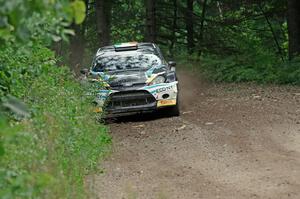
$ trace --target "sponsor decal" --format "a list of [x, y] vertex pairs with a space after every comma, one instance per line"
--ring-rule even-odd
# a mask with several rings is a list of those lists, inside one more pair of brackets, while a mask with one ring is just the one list
[[102, 93], [109, 93], [111, 91], [109, 90], [100, 90], [97, 92]]
[[146, 82], [144, 83], [149, 84], [159, 75], [157, 74], [152, 74], [146, 81]]
[[159, 88], [155, 90], [155, 93], [159, 93], [168, 91], [172, 89], [173, 87], [173, 85], [165, 87], [163, 87]]
[[176, 99], [172, 99], [170, 100], [159, 100], [157, 103], [157, 107], [169, 106], [176, 105]]
[[99, 113], [103, 112], [102, 108], [100, 107], [96, 107], [94, 110], [95, 113]]
[[158, 87], [160, 88], [158, 88], [156, 89], [151, 91], [150, 93], [153, 94], [158, 94], [164, 92], [171, 91], [174, 87], [173, 88], [174, 85], [165, 86], [163, 87], [159, 87], [159, 86], [163, 86], [161, 85], [157, 86]]

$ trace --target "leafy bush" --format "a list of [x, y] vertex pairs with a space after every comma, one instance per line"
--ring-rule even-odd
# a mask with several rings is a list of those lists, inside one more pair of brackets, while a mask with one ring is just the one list
[[292, 61], [287, 61], [283, 62], [270, 53], [266, 52], [259, 52], [249, 52], [245, 54], [235, 55], [229, 55], [226, 57], [214, 55], [208, 55], [204, 56], [199, 59], [191, 58], [185, 61], [181, 60], [181, 65], [187, 67], [191, 67], [192, 69], [201, 70], [205, 77], [211, 80], [218, 82], [254, 82], [261, 83], [284, 84], [300, 85], [300, 58], [296, 59]]
[[15, 48], [6, 47], [0, 51], [1, 65], [7, 71], [1, 74], [6, 83], [1, 82], [2, 87], [11, 94], [19, 97], [28, 105], [31, 111], [32, 118], [17, 120], [8, 119], [2, 114], [0, 122], [0, 198], [83, 198], [85, 193], [83, 184], [84, 176], [96, 167], [99, 159], [106, 151], [110, 138], [107, 134], [106, 127], [96, 121], [95, 116], [91, 109], [92, 96], [87, 96], [85, 88], [76, 81], [67, 67], [56, 67], [53, 52], [38, 44], [32, 44], [30, 49], [26, 46]]
[[67, 1], [69, 0], [43, 1], [38, 0], [26, 1], [21, 0], [9, 1], [0, 0], [1, 5], [0, 14], [0, 122], [0, 198], [84, 198], [85, 194], [83, 181], [85, 176], [95, 168], [99, 159], [105, 154], [110, 142], [106, 127], [96, 121], [96, 116], [92, 111], [90, 105], [93, 97], [85, 94], [90, 91], [78, 83], [68, 68], [57, 66], [54, 52], [46, 48], [52, 45], [52, 41], [67, 40], [67, 36], [74, 33], [73, 30], [67, 29], [73, 21], [78, 24], [84, 20], [85, 14], [85, 6], [82, 0]]

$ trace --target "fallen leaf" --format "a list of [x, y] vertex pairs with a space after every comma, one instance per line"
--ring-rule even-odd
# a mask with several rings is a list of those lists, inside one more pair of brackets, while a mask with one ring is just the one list
[[136, 125], [132, 127], [134, 128], [144, 128], [146, 126], [143, 124], [139, 125]]
[[182, 130], [186, 128], [186, 125], [182, 125], [182, 126], [176, 129], [176, 131], [178, 131]]
[[188, 111], [181, 113], [184, 115], [185, 114], [189, 114], [194, 112], [192, 111]]

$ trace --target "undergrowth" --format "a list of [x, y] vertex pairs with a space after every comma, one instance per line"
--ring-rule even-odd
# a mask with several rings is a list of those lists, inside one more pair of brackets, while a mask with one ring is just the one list
[[[107, 133], [107, 128], [96, 121], [96, 115], [92, 112], [90, 104], [92, 96], [86, 95], [87, 91], [74, 77], [67, 67], [58, 67], [53, 52], [37, 43], [32, 43], [25, 46], [8, 47], [0, 49], [1, 85], [1, 95], [3, 103], [0, 116], [0, 198], [85, 198], [84, 181], [85, 176], [96, 169], [100, 158], [107, 152], [111, 139]], [[28, 110], [23, 110], [18, 104], [14, 104], [15, 100], [12, 96], [16, 96], [26, 104]], [[28, 116], [19, 118], [19, 112], [28, 112]]]
[[225, 57], [223, 56], [209, 55], [203, 56], [199, 59], [191, 57], [187, 59], [185, 58], [179, 58], [180, 65], [183, 67], [192, 69], [202, 73], [204, 78], [205, 77], [210, 80], [217, 82], [253, 82], [265, 84], [283, 84], [300, 85], [300, 58], [296, 58], [292, 61], [284, 61], [279, 60], [270, 54], [264, 53], [260, 54], [249, 54], [233, 55]]

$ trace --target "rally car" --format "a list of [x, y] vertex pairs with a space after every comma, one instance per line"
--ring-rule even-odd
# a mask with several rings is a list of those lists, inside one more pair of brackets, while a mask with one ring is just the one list
[[152, 43], [138, 43], [132, 42], [113, 45], [100, 48], [95, 55], [89, 74], [93, 77], [99, 77], [102, 83], [104, 89], [99, 90], [95, 99], [96, 111], [100, 112], [104, 111], [107, 117], [112, 117], [139, 113], [152, 112], [162, 109], [170, 116], [177, 116], [180, 114], [178, 100], [178, 83], [175, 68], [176, 62], [171, 62], [167, 63], [157, 45]]

